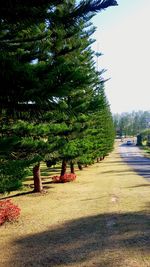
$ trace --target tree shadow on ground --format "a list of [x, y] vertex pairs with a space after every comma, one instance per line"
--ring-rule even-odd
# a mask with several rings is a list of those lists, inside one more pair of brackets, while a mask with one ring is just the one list
[[119, 171], [115, 170], [110, 170], [108, 171], [101, 172], [98, 174], [112, 174], [117, 175], [121, 174], [119, 175], [126, 174], [124, 175], [129, 174], [131, 174], [129, 173], [133, 174], [133, 170], [117, 170]]
[[[81, 266], [88, 267], [94, 266], [99, 267], [125, 266], [123, 261], [127, 256], [134, 257], [131, 252], [128, 256], [127, 252], [132, 249], [138, 256], [142, 258], [144, 253], [148, 254], [150, 247], [150, 231], [149, 227], [150, 217], [147, 212], [126, 213], [116, 213], [102, 214], [95, 216], [91, 216], [70, 221], [67, 222], [55, 228], [53, 227], [46, 231], [41, 233], [33, 234], [15, 240], [12, 246], [17, 246], [17, 252], [13, 259], [11, 259], [11, 266], [20, 267], [30, 266], [35, 267]], [[145, 259], [145, 267], [149, 266]], [[141, 266], [139, 265], [133, 265], [127, 264], [127, 266]]]
[[121, 161], [119, 161], [113, 160], [115, 161], [111, 160], [105, 161], [105, 158], [104, 160], [97, 163], [96, 161], [97, 164], [102, 163], [103, 163], [103, 165], [115, 164], [116, 165], [121, 165], [125, 164]]
[[22, 192], [12, 195], [6, 195], [8, 196], [2, 195], [2, 197], [0, 197], [0, 200], [9, 199], [16, 197], [22, 196], [25, 195], [29, 195], [33, 193], [33, 189], [32, 191], [26, 192]]
[[40, 192], [38, 193], [34, 192], [34, 185], [32, 184], [28, 185], [24, 185], [25, 188], [26, 186], [29, 191], [23, 192], [25, 191], [20, 191], [19, 193], [11, 194], [9, 196], [9, 192], [7, 195], [3, 194], [0, 195], [0, 200], [9, 199], [10, 199], [26, 195], [30, 195], [37, 196], [47, 193], [47, 190], [55, 188], [52, 186], [47, 185], [47, 183], [44, 183], [43, 186], [43, 191], [41, 194]]
[[133, 188], [146, 187], [150, 187], [150, 183], [148, 184], [142, 184], [136, 185], [129, 187], [126, 188]]

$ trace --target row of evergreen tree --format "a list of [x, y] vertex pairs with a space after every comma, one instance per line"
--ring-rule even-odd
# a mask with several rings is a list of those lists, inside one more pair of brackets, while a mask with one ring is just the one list
[[91, 37], [95, 29], [91, 23], [91, 19], [96, 12], [117, 4], [115, 0], [91, 1], [76, 1], [72, 0], [62, 1], [36, 1], [32, 0], [24, 2], [20, 0], [1, 1], [0, 46], [0, 64], [1, 70], [0, 77], [2, 84], [0, 95], [1, 106], [0, 115], [0, 126], [1, 130], [0, 139], [1, 154], [0, 180], [0, 191], [9, 190], [21, 185], [21, 180], [26, 174], [26, 168], [33, 164], [34, 188], [35, 192], [43, 191], [40, 176], [40, 162], [44, 160], [49, 164], [53, 164], [57, 162], [62, 162], [61, 176], [65, 174], [67, 162], [71, 164], [71, 171], [74, 172], [74, 164], [77, 163], [80, 165], [93, 163], [95, 159], [103, 158], [113, 148], [114, 134], [113, 122], [108, 102], [105, 96], [104, 87], [104, 81], [102, 78], [103, 71], [99, 72], [95, 69], [94, 54], [91, 48], [93, 41]]

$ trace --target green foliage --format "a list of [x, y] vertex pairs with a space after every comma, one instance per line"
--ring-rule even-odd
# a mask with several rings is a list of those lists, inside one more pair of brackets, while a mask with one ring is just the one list
[[84, 59], [87, 55], [91, 56], [89, 45], [93, 42], [89, 38], [95, 29], [92, 27], [87, 30], [87, 24], [93, 15], [97, 12], [111, 6], [117, 5], [116, 0], [90, 1], [79, 1], [78, 5], [75, 1], [49, 1], [51, 0], [25, 2], [13, 0], [0, 3], [0, 14], [1, 18], [0, 31], [0, 43], [1, 47], [0, 52], [0, 71], [1, 88], [0, 97], [2, 108], [7, 114], [19, 117], [25, 116], [24, 112], [28, 110], [28, 115], [37, 117], [38, 113], [43, 111], [43, 109], [51, 107], [50, 98], [54, 96], [64, 96], [73, 89], [81, 87], [88, 84], [92, 80], [92, 76], [89, 72], [89, 67], [93, 65], [90, 61], [85, 64]]
[[140, 111], [136, 112], [126, 113], [118, 114], [114, 114], [113, 118], [116, 131], [117, 133], [117, 130], [120, 135], [136, 135], [148, 128], [149, 128], [150, 118], [150, 112], [148, 111]]
[[0, 191], [1, 193], [8, 192], [19, 189], [22, 187], [22, 182], [26, 176], [28, 172], [27, 171], [26, 165], [24, 161], [8, 160], [10, 161], [5, 161], [1, 162], [0, 167]]
[[141, 130], [140, 134], [137, 135], [137, 145], [141, 146], [144, 145], [144, 141], [145, 143], [149, 148], [150, 144], [150, 129], [146, 129], [142, 131]]
[[[97, 72], [95, 68], [94, 53], [91, 48], [93, 41], [91, 36], [95, 30], [90, 21], [95, 12], [103, 10], [109, 6], [117, 4], [115, 0], [98, 1], [81, 1], [77, 4], [75, 0], [63, 1], [53, 1], [45, 0], [41, 2], [38, 1], [24, 2], [22, 10], [21, 0], [17, 1], [13, 0], [16, 4], [12, 8], [15, 14], [4, 5], [5, 14], [1, 14], [2, 18], [0, 27], [1, 31], [0, 40], [1, 47], [0, 52], [0, 66], [2, 70], [0, 74], [1, 85], [2, 83], [0, 98], [2, 105], [0, 123], [1, 131], [0, 140], [1, 152], [0, 154], [2, 161], [8, 162], [10, 173], [8, 170], [2, 173], [3, 181], [5, 180], [7, 190], [18, 186], [24, 175], [25, 168], [42, 160], [53, 162], [64, 160], [76, 162], [79, 161], [87, 163], [93, 162], [97, 156], [104, 155], [112, 149], [113, 141], [114, 138], [112, 120], [107, 101], [106, 100], [103, 86], [104, 82], [101, 76], [103, 71]], [[23, 161], [25, 166], [20, 167]], [[28, 15], [33, 11], [32, 17]], [[16, 167], [18, 163], [18, 174]], [[26, 17], [22, 14], [23, 10]]]

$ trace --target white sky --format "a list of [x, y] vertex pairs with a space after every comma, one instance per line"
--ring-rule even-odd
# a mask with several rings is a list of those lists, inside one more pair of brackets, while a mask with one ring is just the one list
[[107, 8], [105, 11], [96, 15], [93, 20], [93, 24], [97, 27], [96, 33], [92, 37], [96, 39], [96, 41], [93, 47], [95, 51], [103, 52], [103, 54], [98, 61], [98, 65], [99, 69], [108, 69], [103, 78], [111, 78], [105, 85], [105, 90], [112, 112], [115, 113], [128, 112], [142, 110], [150, 110], [150, 0], [118, 0], [119, 6]]

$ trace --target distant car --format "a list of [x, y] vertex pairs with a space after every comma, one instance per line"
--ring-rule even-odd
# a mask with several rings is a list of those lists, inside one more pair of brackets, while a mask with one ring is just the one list
[[132, 141], [131, 140], [127, 140], [127, 144], [126, 142], [127, 145], [132, 145]]

